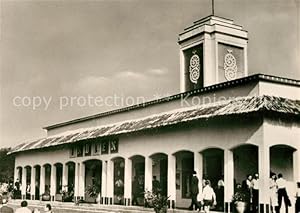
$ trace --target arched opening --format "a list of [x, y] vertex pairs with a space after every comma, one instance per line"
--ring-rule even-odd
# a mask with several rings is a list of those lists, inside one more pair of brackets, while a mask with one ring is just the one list
[[52, 169], [50, 164], [46, 164], [44, 165], [45, 173], [45, 177], [44, 194], [46, 195], [50, 195], [51, 179], [51, 175]]
[[63, 169], [63, 165], [61, 163], [57, 163], [53, 166], [55, 166], [56, 172], [56, 185], [55, 200], [62, 201], [62, 194], [63, 190], [62, 183]]
[[40, 200], [40, 180], [41, 170], [41, 166], [37, 165], [33, 168], [35, 169], [35, 191], [34, 196], [35, 200]]
[[102, 165], [102, 161], [100, 160], [89, 160], [84, 162], [85, 166], [85, 184], [84, 182], [85, 190], [84, 194], [85, 200], [86, 202], [95, 203], [97, 198], [101, 195], [101, 185]]
[[234, 188], [235, 192], [239, 188], [247, 189], [248, 196], [246, 202], [248, 203], [252, 202], [251, 208], [248, 204], [246, 212], [251, 210], [249, 209], [252, 208], [254, 212], [258, 211], [259, 205], [259, 191], [255, 189], [254, 188], [254, 184], [253, 180], [256, 173], [258, 174], [258, 146], [257, 146], [250, 144], [243, 144], [233, 149], [234, 167]]
[[258, 147], [254, 145], [248, 144], [246, 145], [242, 145], [237, 147], [232, 150], [233, 151], [234, 163], [234, 179], [235, 187], [236, 189], [237, 185], [241, 185], [244, 180], [246, 180], [248, 174], [254, 175], [252, 174], [258, 173]]
[[132, 205], [137, 205], [141, 206], [144, 205], [144, 200], [145, 180], [145, 159], [144, 157], [139, 155], [134, 155], [136, 156], [131, 157], [132, 163]]
[[26, 188], [25, 187], [26, 193], [26, 199], [31, 199], [31, 174], [32, 170], [30, 166], [26, 166], [25, 169], [25, 176], [26, 174], [25, 182], [25, 186]]
[[152, 184], [152, 190], [160, 193], [165, 196], [167, 196], [167, 185], [168, 175], [167, 177], [168, 171], [168, 157], [166, 154], [162, 153], [159, 153], [155, 154], [150, 156], [150, 157], [152, 160], [152, 173], [153, 177]]
[[66, 186], [63, 186], [63, 196], [62, 200], [65, 202], [72, 202], [74, 201], [75, 179], [75, 163], [73, 162], [70, 162], [66, 163], [67, 177], [67, 181]]
[[176, 162], [176, 206], [182, 208], [187, 208], [190, 206], [191, 202], [191, 190], [190, 185], [191, 187], [191, 181], [194, 169], [194, 153], [189, 151], [180, 151], [176, 153], [175, 152]]
[[114, 168], [114, 196], [113, 200], [114, 204], [120, 205], [124, 205], [124, 177], [125, 159], [121, 157], [119, 157], [114, 159], [113, 158]]
[[207, 149], [206, 149], [201, 152], [203, 157], [203, 179], [206, 180], [210, 180], [212, 188], [213, 188], [216, 194], [217, 204], [216, 209], [217, 207], [217, 210], [223, 211], [224, 205], [224, 152], [222, 149], [216, 148], [209, 148]]
[[[292, 205], [296, 202], [293, 199], [294, 192], [296, 183], [294, 182], [298, 181], [295, 179], [294, 172], [295, 172], [294, 167], [300, 165], [294, 165], [294, 152], [297, 150], [292, 147], [287, 145], [275, 145], [271, 147], [270, 148], [270, 171], [274, 173], [278, 176], [278, 174], [281, 174], [284, 180], [285, 178], [286, 182], [286, 190], [288, 197], [291, 199]], [[282, 190], [278, 190], [277, 192], [278, 196], [278, 202], [280, 210], [280, 212], [291, 210], [292, 207], [289, 207], [286, 202], [284, 194]]]
[[277, 174], [281, 173], [287, 181], [293, 181], [293, 154], [295, 150], [295, 149], [289, 146], [285, 145], [276, 145], [271, 147], [270, 148], [270, 171], [271, 171]]
[[22, 178], [23, 168], [19, 166], [18, 168], [17, 166], [16, 182], [14, 183], [15, 189], [13, 195], [14, 199], [20, 199], [22, 198], [21, 191]]

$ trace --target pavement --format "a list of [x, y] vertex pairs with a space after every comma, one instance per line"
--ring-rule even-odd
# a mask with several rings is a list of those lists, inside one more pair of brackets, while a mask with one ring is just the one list
[[[42, 213], [43, 211], [44, 213], [43, 208], [45, 204], [50, 203], [52, 207], [53, 212], [56, 213], [96, 213], [94, 212], [101, 213], [154, 213], [154, 209], [137, 206], [131, 206], [109, 205], [104, 205], [96, 204], [82, 203], [78, 205], [76, 205], [73, 203], [52, 202], [40, 201], [34, 201], [28, 200], [28, 208], [32, 210], [37, 207], [41, 212]], [[19, 207], [20, 207], [21, 200], [10, 200], [8, 204], [10, 206], [15, 209]], [[198, 212], [196, 211], [191, 211], [179, 209], [170, 209], [169, 208], [168, 213], [185, 213]], [[210, 211], [212, 212], [210, 213], [218, 213], [216, 212]]]

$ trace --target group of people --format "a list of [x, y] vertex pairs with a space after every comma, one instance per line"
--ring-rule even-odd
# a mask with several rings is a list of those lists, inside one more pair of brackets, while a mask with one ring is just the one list
[[[28, 204], [25, 200], [21, 202], [21, 206], [14, 211], [15, 210], [6, 204], [8, 204], [8, 200], [7, 199], [3, 199], [2, 202], [2, 204], [0, 204], [0, 213], [34, 213], [41, 213], [39, 209], [38, 208], [34, 208], [32, 211], [29, 207], [28, 209]], [[44, 213], [53, 213], [52, 208], [50, 204], [46, 204], [44, 207]]]
[[[282, 174], [280, 172], [277, 176], [275, 173], [271, 172], [270, 177], [269, 188], [270, 204], [272, 213], [279, 213], [282, 206], [283, 201], [285, 205], [285, 212], [288, 213], [288, 207], [291, 206], [291, 202], [288, 196], [286, 180], [284, 179]], [[260, 186], [259, 181], [259, 176], [256, 172], [254, 175], [248, 174], [245, 180], [243, 181], [241, 186], [237, 186], [237, 188], [241, 188], [241, 190], [243, 190], [246, 195], [246, 202], [248, 203], [247, 208], [247, 212], [251, 212], [255, 213], [258, 212], [259, 198], [259, 190]], [[297, 203], [296, 206], [296, 213], [300, 213], [299, 207], [299, 203], [298, 206], [298, 211], [297, 208]]]
[[286, 180], [284, 179], [282, 174], [280, 174], [276, 175], [275, 173], [271, 173], [270, 176], [270, 186], [269, 184], [270, 192], [270, 204], [272, 208], [272, 212], [275, 213], [279, 213], [282, 205], [282, 200], [284, 200], [285, 207], [286, 213], [288, 213], [288, 207], [291, 206], [291, 202], [288, 196], [286, 188]]
[[191, 188], [190, 194], [191, 192], [191, 204], [189, 208], [189, 210], [193, 210], [195, 206], [195, 210], [201, 211], [203, 206], [203, 209], [205, 213], [209, 213], [211, 207], [216, 205], [217, 204], [216, 195], [213, 188], [212, 189], [210, 180], [206, 179], [203, 182], [203, 187], [201, 195], [201, 200], [202, 201], [198, 202], [199, 186], [199, 179], [198, 179], [196, 171], [194, 171], [192, 176], [190, 190]]

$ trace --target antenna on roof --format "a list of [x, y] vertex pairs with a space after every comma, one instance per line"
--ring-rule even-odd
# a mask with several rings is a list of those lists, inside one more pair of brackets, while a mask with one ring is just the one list
[[212, 1], [212, 16], [214, 16], [214, 0], [210, 0]]

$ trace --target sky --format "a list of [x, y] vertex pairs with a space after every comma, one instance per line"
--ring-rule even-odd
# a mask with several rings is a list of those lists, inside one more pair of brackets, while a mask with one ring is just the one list
[[[2, 0], [0, 10], [0, 107], [0, 148], [9, 147], [41, 137], [45, 137], [46, 133], [41, 127], [122, 107], [142, 98], [148, 100], [179, 93], [179, 47], [177, 43], [178, 34], [197, 20], [211, 14], [211, 0], [25, 0]], [[229, 18], [249, 32], [248, 55], [248, 66], [249, 74], [263, 73], [296, 79], [300, 79], [300, 0], [215, 0], [215, 15]], [[98, 97], [107, 104], [86, 104], [89, 97], [93, 100]], [[119, 97], [117, 104], [111, 104], [105, 97]]]

